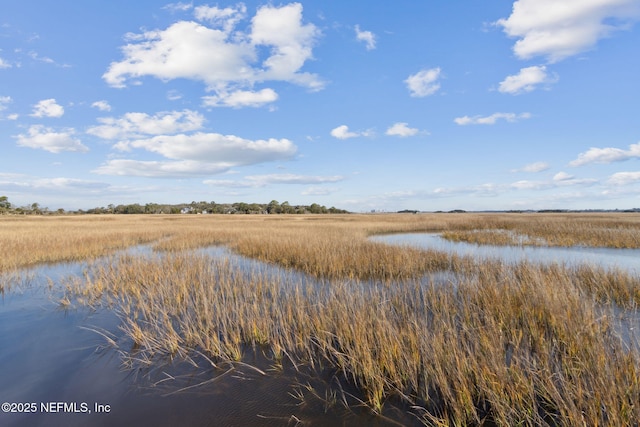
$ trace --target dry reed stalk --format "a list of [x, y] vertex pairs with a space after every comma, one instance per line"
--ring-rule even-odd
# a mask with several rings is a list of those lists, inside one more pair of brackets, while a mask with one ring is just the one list
[[[135, 346], [128, 354], [131, 362], [149, 364], [163, 357], [184, 357], [201, 352], [214, 363], [239, 364], [246, 346], [264, 349], [279, 366], [285, 357], [296, 365], [333, 369], [339, 377], [360, 389], [362, 401], [378, 414], [389, 401], [406, 401], [425, 422], [446, 425], [477, 424], [488, 420], [503, 425], [629, 425], [640, 418], [640, 356], [636, 347], [628, 347], [610, 323], [615, 306], [634, 306], [638, 301], [638, 278], [618, 272], [523, 263], [513, 265], [455, 257], [433, 252], [375, 244], [366, 240], [367, 235], [384, 232], [494, 229], [523, 230], [529, 220], [538, 238], [574, 228], [584, 241], [589, 227], [612, 228], [636, 232], [637, 217], [599, 216], [529, 216], [479, 215], [350, 215], [330, 217], [138, 217], [108, 220], [89, 241], [107, 243], [108, 250], [137, 241], [161, 239], [156, 245], [165, 252], [154, 255], [121, 256], [92, 264], [84, 280], [68, 282], [68, 300], [75, 294], [92, 304], [109, 303], [123, 316], [123, 328]], [[82, 233], [72, 234], [73, 225], [87, 232], [96, 225], [94, 218], [76, 223], [75, 218], [58, 228], [56, 221], [0, 221], [0, 236], [22, 250], [38, 243], [49, 249], [64, 248], [56, 257], [89, 257], [101, 252], [96, 248], [68, 248], [82, 243]], [[317, 284], [282, 278], [182, 249], [199, 247], [221, 242], [243, 254], [319, 277]], [[450, 286], [420, 279], [426, 272], [452, 271], [458, 281]], [[595, 233], [602, 242], [619, 235]], [[15, 257], [4, 268], [22, 263]]]
[[137, 345], [135, 357], [147, 362], [161, 356], [180, 357], [202, 351], [216, 363], [238, 363], [246, 346], [258, 346], [271, 354], [277, 366], [285, 354], [298, 364], [331, 367], [345, 380], [359, 388], [367, 405], [378, 414], [389, 399], [402, 399], [422, 409], [425, 422], [476, 424], [488, 420], [505, 425], [523, 424], [590, 425], [609, 423], [625, 425], [640, 416], [639, 353], [625, 348], [606, 320], [596, 317], [596, 302], [585, 297], [576, 272], [559, 266], [545, 267], [524, 263], [513, 266], [496, 263], [480, 264], [454, 288], [408, 281], [386, 286], [351, 280], [334, 280], [313, 286], [296, 282], [278, 281], [260, 271], [247, 271], [228, 262], [186, 252], [175, 252], [150, 258], [124, 257], [108, 265], [97, 265], [88, 277], [87, 290], [98, 284], [96, 291], [121, 304], [123, 313], [138, 313], [125, 319], [126, 330]]

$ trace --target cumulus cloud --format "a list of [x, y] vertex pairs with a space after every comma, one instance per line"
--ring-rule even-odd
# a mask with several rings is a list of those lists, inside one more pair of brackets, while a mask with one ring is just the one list
[[34, 125], [29, 128], [27, 135], [23, 134], [15, 136], [19, 146], [27, 147], [36, 149], [40, 149], [54, 153], [59, 153], [63, 151], [78, 152], [85, 152], [89, 150], [79, 139], [72, 137], [76, 132], [72, 129], [66, 129], [60, 132], [57, 132], [50, 128], [39, 125]]
[[527, 119], [531, 117], [531, 113], [523, 113], [519, 114], [511, 113], [495, 113], [487, 117], [476, 116], [472, 117], [466, 116], [455, 118], [454, 122], [459, 125], [483, 124], [487, 125], [491, 125], [495, 124], [499, 120], [505, 120], [508, 122], [515, 122], [522, 119]]
[[252, 89], [254, 84], [269, 81], [284, 81], [300, 85], [313, 90], [320, 90], [324, 84], [317, 75], [300, 71], [305, 63], [312, 58], [312, 50], [321, 32], [312, 24], [304, 24], [302, 20], [302, 5], [297, 2], [282, 6], [261, 6], [251, 20], [250, 26], [244, 31], [237, 28], [239, 22], [246, 19], [246, 9], [244, 5], [221, 9], [217, 7], [201, 6], [195, 8], [195, 18], [206, 23], [191, 21], [179, 21], [163, 30], [148, 31], [141, 34], [128, 34], [126, 39], [128, 43], [121, 48], [125, 59], [110, 64], [103, 77], [108, 84], [114, 87], [124, 87], [128, 82], [146, 76], [151, 76], [166, 81], [179, 78], [201, 81], [205, 83], [207, 91], [215, 92], [219, 96], [245, 89]]
[[640, 4], [635, 0], [600, 0], [596, 1], [574, 0], [519, 0], [514, 2], [511, 16], [499, 20], [494, 23], [501, 27], [508, 36], [519, 39], [512, 48], [518, 58], [529, 59], [538, 56], [546, 57], [552, 63], [591, 49], [601, 38], [606, 37], [617, 30], [628, 28], [628, 24], [640, 19]]
[[34, 107], [31, 117], [50, 117], [57, 118], [61, 117], [64, 113], [64, 109], [61, 105], [57, 104], [55, 99], [51, 98], [53, 99], [48, 99], [39, 101]]
[[578, 158], [570, 162], [569, 165], [574, 167], [592, 163], [609, 163], [623, 161], [636, 158], [640, 158], [640, 142], [629, 146], [629, 150], [624, 150], [622, 149], [609, 147], [605, 148], [598, 148], [592, 147], [587, 151], [578, 155]]
[[100, 100], [95, 102], [91, 104], [91, 107], [96, 108], [101, 111], [105, 111], [106, 112], [111, 111], [111, 107], [109, 103], [108, 102], [104, 100]]
[[194, 15], [197, 20], [201, 21], [205, 21], [213, 25], [212, 26], [221, 28], [227, 33], [233, 30], [240, 21], [246, 17], [246, 6], [241, 3], [233, 7], [220, 8], [216, 6], [209, 6], [205, 5], [199, 6], [194, 9]]
[[544, 171], [549, 169], [550, 167], [548, 163], [544, 162], [535, 162], [526, 165], [519, 169], [515, 169], [511, 171], [514, 172], [521, 172], [536, 173]]
[[360, 29], [359, 25], [355, 25], [355, 31], [357, 40], [365, 43], [367, 50], [372, 50], [376, 48], [376, 38], [374, 34], [370, 31], [364, 31]]
[[640, 181], [640, 171], [635, 172], [619, 172], [614, 174], [609, 178], [608, 183], [615, 185], [627, 185], [636, 183]]
[[440, 86], [438, 80], [441, 76], [441, 68], [433, 68], [422, 70], [415, 74], [409, 76], [405, 81], [412, 97], [424, 97], [435, 94], [439, 90]]
[[2, 58], [0, 58], [0, 69], [10, 68], [13, 66], [7, 62]]
[[224, 135], [216, 133], [205, 133], [199, 132], [191, 135], [182, 134], [172, 135], [160, 135], [149, 138], [130, 141], [123, 141], [117, 144], [116, 148], [123, 151], [128, 151], [134, 147], [158, 154], [170, 159], [216, 162], [232, 165], [245, 165], [290, 158], [296, 151], [296, 146], [287, 139], [249, 140], [233, 135]]
[[285, 139], [250, 140], [231, 135], [198, 132], [194, 134], [160, 135], [149, 138], [123, 141], [118, 142], [113, 148], [125, 152], [140, 149], [163, 156], [169, 160], [153, 161], [142, 161], [130, 159], [112, 159], [93, 171], [99, 174], [157, 177], [197, 176], [223, 173], [234, 167], [289, 159], [296, 153], [297, 147], [290, 141]]
[[246, 107], [259, 107], [269, 103], [275, 102], [278, 98], [278, 94], [273, 90], [269, 88], [266, 88], [259, 91], [248, 91], [240, 90], [229, 93], [219, 93], [218, 95], [202, 97], [203, 102], [203, 106], [210, 107], [231, 107], [235, 108]]
[[407, 137], [415, 135], [419, 132], [417, 128], [412, 128], [408, 127], [408, 123], [402, 122], [398, 122], [389, 127], [386, 132], [386, 135], [393, 136]]
[[147, 135], [152, 135], [171, 134], [198, 130], [202, 128], [205, 119], [200, 113], [190, 110], [185, 110], [181, 111], [160, 112], [153, 115], [137, 112], [126, 113], [125, 115], [119, 118], [108, 117], [96, 119], [102, 124], [88, 128], [87, 133], [107, 140], [136, 138]]
[[371, 131], [354, 132], [350, 131], [348, 125], [341, 125], [331, 130], [330, 134], [334, 137], [338, 139], [343, 139], [341, 140], [352, 138], [364, 136], [371, 136]]
[[548, 75], [546, 66], [542, 65], [543, 66], [534, 66], [522, 68], [519, 73], [515, 75], [507, 76], [499, 85], [499, 92], [504, 93], [512, 94], [514, 95], [532, 91], [537, 88], [538, 85], [555, 83], [558, 79], [557, 76], [552, 76]]

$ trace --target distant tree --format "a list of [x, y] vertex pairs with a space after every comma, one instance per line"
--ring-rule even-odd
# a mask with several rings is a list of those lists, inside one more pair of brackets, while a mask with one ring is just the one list
[[281, 207], [282, 213], [289, 214], [291, 214], [296, 213], [296, 209], [290, 205], [288, 201], [284, 201], [281, 205]]
[[248, 214], [250, 209], [248, 204], [243, 202], [238, 202], [240, 203], [234, 203], [233, 206], [238, 213], [241, 213]]
[[6, 196], [0, 196], [0, 213], [4, 213], [10, 211], [11, 209], [11, 204], [8, 200], [8, 197]]
[[37, 203], [32, 203], [30, 207], [31, 213], [38, 215], [42, 215], [42, 211], [39, 204]]
[[277, 200], [273, 200], [268, 204], [266, 209], [269, 214], [277, 214], [282, 212], [282, 208]]

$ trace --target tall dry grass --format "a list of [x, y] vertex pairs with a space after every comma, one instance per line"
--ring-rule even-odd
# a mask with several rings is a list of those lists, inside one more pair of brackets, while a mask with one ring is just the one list
[[97, 264], [84, 282], [69, 286], [70, 292], [91, 301], [110, 301], [123, 316], [123, 328], [134, 343], [133, 360], [148, 364], [165, 357], [187, 357], [201, 351], [215, 364], [240, 362], [247, 345], [264, 350], [276, 364], [299, 365], [333, 369], [337, 375], [360, 390], [362, 400], [377, 413], [387, 404], [404, 404], [427, 424], [462, 425], [493, 422], [499, 425], [630, 425], [640, 418], [640, 355], [615, 332], [609, 312], [587, 297], [576, 273], [558, 266], [542, 267], [525, 263], [514, 265], [487, 263], [475, 266], [456, 286], [443, 286], [432, 281], [398, 281], [392, 286], [354, 280], [307, 283], [290, 279], [275, 280], [262, 269], [247, 270], [226, 260], [180, 251], [148, 258], [123, 256], [108, 264]]
[[[404, 405], [426, 424], [462, 425], [492, 422], [501, 425], [634, 425], [640, 417], [640, 359], [637, 343], [618, 330], [614, 321], [620, 307], [634, 309], [640, 302], [640, 278], [623, 272], [582, 267], [542, 266], [525, 263], [512, 265], [374, 243], [365, 239], [370, 235], [384, 232], [505, 230], [524, 235], [529, 221], [532, 239], [548, 239], [575, 231], [574, 241], [584, 242], [595, 232], [599, 246], [614, 246], [621, 235], [636, 236], [638, 216], [614, 215], [430, 215], [254, 216], [162, 216], [32, 219], [0, 219], [0, 239], [18, 255], [7, 254], [2, 269], [39, 262], [94, 257], [134, 243], [152, 242], [160, 252], [152, 256], [120, 256], [94, 263], [85, 277], [69, 283], [65, 305], [77, 300], [92, 305], [108, 303], [122, 316], [124, 331], [135, 345], [126, 353], [130, 361], [151, 365], [160, 358], [204, 355], [216, 364], [241, 363], [247, 346], [265, 350], [277, 365], [330, 369], [361, 392], [360, 398], [376, 413], [390, 403]], [[209, 258], [190, 249], [221, 243], [238, 253], [315, 277], [317, 283], [267, 274], [265, 268], [248, 270], [227, 260]], [[430, 274], [445, 271], [455, 280], [447, 286]]]
[[608, 247], [613, 248], [640, 248], [640, 215], [632, 213], [590, 214], [547, 214], [530, 213], [526, 214], [479, 215], [471, 216], [469, 221], [443, 233], [444, 238], [456, 241], [463, 241], [471, 243], [503, 245], [572, 246]]

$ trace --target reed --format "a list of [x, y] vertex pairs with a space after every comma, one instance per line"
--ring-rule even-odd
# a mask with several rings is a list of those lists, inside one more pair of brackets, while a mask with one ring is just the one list
[[[332, 401], [360, 400], [379, 415], [390, 405], [406, 408], [426, 425], [462, 425], [492, 423], [499, 425], [634, 425], [640, 417], [640, 354], [637, 341], [621, 332], [616, 320], [621, 308], [634, 309], [640, 302], [640, 278], [622, 271], [557, 265], [507, 264], [374, 243], [366, 238], [377, 233], [419, 231], [477, 233], [526, 235], [530, 240], [589, 242], [612, 247], [619, 238], [632, 247], [640, 219], [634, 215], [428, 215], [248, 216], [159, 216], [0, 220], [0, 239], [20, 255], [8, 255], [1, 265], [6, 270], [36, 262], [95, 257], [132, 244], [152, 243], [158, 251], [150, 255], [115, 255], [91, 262], [85, 277], [67, 280], [64, 304], [108, 305], [121, 315], [123, 332], [129, 337], [132, 349], [121, 349], [129, 363], [151, 365], [167, 358], [192, 358], [200, 354], [216, 366], [243, 366], [246, 351], [264, 351], [277, 369], [328, 370], [360, 393], [354, 397], [333, 394]], [[225, 244], [230, 250], [299, 274], [272, 274], [264, 266], [248, 267], [192, 250], [214, 244]], [[449, 272], [450, 282], [443, 284], [438, 273]]]
[[628, 348], [612, 326], [613, 308], [604, 308], [587, 295], [577, 272], [560, 266], [542, 267], [526, 263], [514, 265], [487, 262], [470, 266], [455, 286], [443, 286], [431, 280], [397, 280], [392, 287], [380, 282], [337, 279], [312, 283], [291, 279], [274, 280], [262, 270], [244, 268], [231, 262], [185, 251], [175, 251], [150, 257], [121, 256], [107, 263], [96, 263], [84, 282], [69, 287], [69, 295], [95, 293], [100, 299], [116, 305], [123, 317], [124, 329], [134, 344], [133, 358], [146, 363], [203, 352], [216, 364], [240, 363], [247, 348], [261, 348], [278, 366], [284, 362], [333, 370], [337, 376], [360, 390], [362, 400], [377, 414], [390, 402], [409, 406], [427, 424], [478, 424], [489, 421], [502, 425], [628, 425], [640, 417], [640, 355], [636, 348]]

